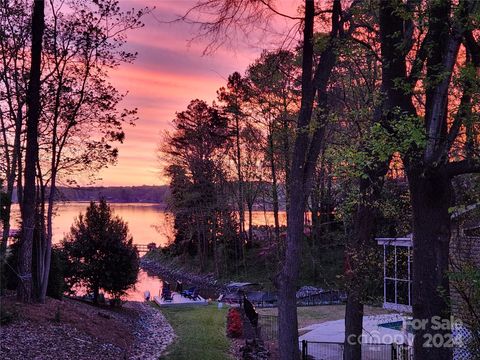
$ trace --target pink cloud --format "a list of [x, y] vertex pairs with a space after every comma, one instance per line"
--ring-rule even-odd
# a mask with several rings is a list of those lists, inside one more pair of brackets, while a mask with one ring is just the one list
[[[108, 185], [135, 185], [164, 183], [165, 179], [160, 176], [156, 150], [161, 140], [161, 133], [170, 127], [171, 121], [175, 116], [175, 112], [184, 110], [192, 99], [199, 98], [210, 102], [216, 98], [216, 90], [225, 84], [227, 76], [235, 71], [244, 72], [248, 65], [260, 55], [262, 46], [266, 48], [268, 43], [252, 45], [251, 39], [239, 42], [234, 49], [221, 48], [212, 56], [202, 56], [202, 52], [206, 45], [206, 41], [197, 41], [187, 48], [187, 41], [193, 37], [196, 29], [185, 23], [166, 24], [158, 22], [172, 20], [184, 13], [196, 1], [144, 0], [127, 0], [120, 3], [124, 9], [137, 8], [144, 6], [156, 7], [152, 14], [145, 17], [145, 27], [133, 31], [129, 34], [127, 48], [132, 51], [138, 51], [138, 59], [132, 64], [126, 64], [111, 73], [111, 81], [122, 92], [128, 91], [128, 95], [124, 101], [123, 106], [138, 109], [139, 119], [135, 127], [125, 127], [126, 137], [125, 143], [119, 146], [119, 157], [118, 164], [101, 171], [100, 175], [103, 179], [99, 184]], [[299, 1], [285, 0], [279, 10], [294, 14]], [[292, 24], [280, 19], [272, 26], [281, 28]]]

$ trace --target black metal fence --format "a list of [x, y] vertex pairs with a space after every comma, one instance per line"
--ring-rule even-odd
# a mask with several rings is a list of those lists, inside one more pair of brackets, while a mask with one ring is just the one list
[[[364, 343], [362, 346], [362, 360], [413, 360], [413, 352], [411, 347], [388, 344], [374, 344]], [[315, 359], [328, 360], [339, 360], [343, 359], [344, 351], [344, 343], [328, 342], [319, 342], [302, 340], [300, 343], [300, 347], [302, 355], [302, 360], [311, 360]]]
[[276, 340], [278, 337], [278, 317], [274, 315], [259, 315], [258, 322], [258, 326], [261, 338], [265, 341]]
[[392, 354], [392, 358], [395, 360], [412, 360], [414, 359], [413, 354], [413, 348], [405, 345], [395, 345], [397, 344], [393, 345]]
[[307, 291], [302, 292], [302, 294], [297, 294], [297, 306], [308, 306], [327, 305], [340, 304], [344, 302], [346, 298], [346, 293], [337, 290], [319, 291]]
[[316, 342], [303, 340], [300, 343], [301, 348], [302, 360], [318, 359], [327, 360], [336, 360], [343, 359], [344, 346], [343, 343], [338, 343]]
[[[394, 344], [374, 344], [362, 343], [362, 360], [413, 360], [413, 350], [411, 347]], [[344, 347], [344, 343], [332, 342], [320, 342], [303, 340], [298, 344], [302, 354], [302, 360], [311, 360], [315, 359], [328, 360], [339, 360], [343, 359]], [[258, 318], [258, 329], [261, 339], [265, 341], [276, 341], [278, 338], [278, 316], [272, 315], [262, 315], [260, 314]]]

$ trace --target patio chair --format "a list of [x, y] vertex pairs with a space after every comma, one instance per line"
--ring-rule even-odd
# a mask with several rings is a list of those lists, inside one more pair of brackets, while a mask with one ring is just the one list
[[198, 290], [196, 287], [192, 293], [191, 292], [190, 298], [195, 301], [199, 298], [199, 295]]
[[197, 287], [192, 287], [188, 289], [181, 292], [181, 295], [187, 298], [191, 298], [191, 297], [194, 292], [196, 288]]
[[161, 297], [164, 301], [169, 302], [173, 301], [172, 294], [169, 288], [165, 288], [162, 290], [162, 294]]

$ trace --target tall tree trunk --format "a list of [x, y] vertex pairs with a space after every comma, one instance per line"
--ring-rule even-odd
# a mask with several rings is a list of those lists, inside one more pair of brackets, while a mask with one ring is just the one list
[[345, 311], [345, 333], [344, 356], [344, 360], [361, 360], [361, 341], [360, 341], [363, 328], [363, 322], [364, 306], [358, 289], [351, 288], [349, 289]]
[[319, 248], [321, 228], [320, 224], [321, 220], [320, 208], [321, 196], [321, 191], [319, 190], [320, 182], [322, 181], [321, 177], [317, 174], [314, 179], [315, 184], [310, 196], [311, 223], [310, 226], [311, 248], [312, 267], [313, 279], [314, 284], [317, 280], [318, 276], [317, 262], [316, 260], [320, 254]]
[[320, 172], [317, 172], [314, 181], [314, 185], [310, 197], [311, 223], [311, 230], [312, 246], [315, 251], [318, 244], [319, 244], [320, 232], [321, 231], [320, 226], [322, 218], [321, 209], [321, 204], [323, 204], [323, 168], [323, 158], [320, 167]]
[[7, 203], [5, 207], [5, 219], [0, 249], [0, 257], [4, 255], [6, 251], [10, 232], [11, 224], [10, 220], [11, 214], [11, 210], [14, 186], [17, 175], [17, 166], [20, 156], [20, 142], [21, 138], [22, 118], [22, 106], [20, 103], [17, 108], [15, 131], [15, 137], [13, 147], [13, 154], [8, 176], [7, 181]]
[[245, 229], [245, 223], [244, 200], [244, 190], [243, 177], [241, 165], [241, 154], [240, 131], [240, 127], [239, 118], [238, 114], [235, 114], [235, 132], [236, 148], [237, 166], [236, 166], [238, 182], [238, 203], [239, 213], [240, 227], [241, 237], [243, 240]]
[[6, 252], [10, 231], [10, 226], [11, 206], [11, 202], [13, 191], [10, 190], [8, 184], [7, 185], [7, 193], [6, 191], [7, 202], [4, 208], [6, 213], [1, 215], [4, 216], [2, 237], [0, 248], [0, 259], [2, 259]]
[[53, 180], [51, 185], [50, 192], [48, 200], [46, 220], [47, 224], [44, 247], [43, 252], [43, 270], [40, 288], [39, 301], [42, 303], [44, 303], [46, 299], [46, 295], [48, 287], [48, 282], [50, 270], [51, 260], [52, 239], [53, 235], [53, 231], [52, 226], [53, 220], [54, 194], [56, 190], [56, 186], [53, 186]]
[[238, 188], [238, 203], [239, 211], [240, 233], [240, 249], [244, 270], [246, 270], [245, 247], [245, 220], [244, 197], [244, 183], [241, 162], [242, 161], [241, 156], [240, 128], [239, 115], [235, 113], [235, 126], [236, 146], [237, 166]]
[[17, 178], [17, 199], [20, 210], [20, 213], [22, 213], [23, 205], [23, 171], [24, 171], [23, 166], [23, 162], [22, 151], [21, 147], [19, 147], [17, 163], [17, 171], [18, 169]]
[[[45, 221], [46, 223], [46, 229], [43, 228], [41, 245], [39, 250], [41, 266], [37, 266], [37, 276], [39, 280], [38, 287], [39, 285], [38, 300], [40, 303], [44, 303], [46, 299], [46, 295], [48, 287], [48, 283], [51, 261], [51, 255], [53, 231], [52, 228], [53, 216], [53, 212], [56, 192], [58, 161], [60, 154], [57, 154], [57, 146], [56, 135], [54, 135], [52, 140], [51, 149], [52, 153], [51, 162], [51, 172], [50, 187], [48, 196], [47, 211], [45, 217], [45, 186], [43, 186], [43, 181], [41, 178], [42, 186], [41, 206], [43, 211], [41, 221], [42, 227], [45, 228]], [[56, 134], [57, 130], [57, 120], [54, 121], [53, 134]], [[39, 168], [40, 178], [41, 176], [40, 170]]]
[[451, 348], [440, 346], [427, 347], [435, 334], [440, 334], [442, 340], [447, 340], [450, 332], [449, 330], [433, 329], [432, 318], [445, 319], [449, 320], [451, 313], [448, 297], [449, 291], [448, 271], [449, 267], [449, 245], [451, 233], [449, 208], [452, 203], [452, 191], [451, 178], [441, 169], [427, 173], [414, 169], [407, 172], [411, 195], [414, 234], [413, 241], [413, 288], [412, 301], [414, 318], [426, 322], [426, 327], [417, 330], [414, 341], [414, 353], [416, 359], [429, 360], [452, 360], [452, 353]]
[[[315, 13], [314, 0], [305, 0], [305, 8], [302, 56], [302, 86], [301, 105], [296, 128], [296, 136], [293, 149], [289, 185], [290, 193], [285, 257], [282, 268], [276, 279], [276, 284], [279, 290], [279, 332], [280, 360], [294, 360], [299, 358], [298, 330], [296, 300], [296, 289], [300, 267], [300, 256], [304, 232], [304, 214], [306, 203], [310, 193], [314, 171], [322, 148], [325, 131], [325, 124], [328, 114], [327, 90], [331, 74], [336, 62], [336, 40], [343, 31], [341, 20], [341, 0], [334, 0], [332, 6], [332, 29], [328, 44], [322, 52], [314, 76], [313, 71], [313, 28]], [[312, 116], [316, 92], [318, 97], [318, 112], [313, 120]], [[312, 135], [310, 130], [313, 122], [316, 127]]]
[[28, 109], [27, 116], [27, 135], [25, 165], [25, 180], [23, 197], [22, 220], [22, 234], [20, 246], [18, 270], [19, 276], [19, 285], [17, 289], [17, 296], [20, 301], [29, 303], [32, 299], [32, 249], [35, 224], [35, 187], [36, 167], [38, 156], [38, 126], [40, 115], [40, 88], [42, 43], [45, 23], [44, 14], [44, 0], [34, 0], [32, 20], [32, 29], [31, 65], [27, 98]]
[[283, 102], [284, 110], [282, 118], [282, 128], [283, 132], [282, 137], [282, 141], [284, 156], [284, 162], [285, 184], [285, 205], [287, 214], [288, 214], [289, 204], [290, 202], [289, 197], [290, 191], [289, 187], [290, 169], [290, 139], [288, 119], [288, 110], [285, 99], [284, 97]]
[[322, 185], [322, 190], [320, 198], [321, 203], [320, 210], [320, 223], [323, 224], [321, 228], [325, 233], [329, 233], [335, 220], [334, 213], [334, 205], [332, 201], [332, 177], [327, 174], [333, 174], [332, 163], [328, 163], [322, 174], [323, 178]]
[[44, 267], [44, 256], [46, 232], [45, 229], [45, 186], [43, 182], [40, 170], [40, 163], [37, 164], [39, 184], [37, 188], [36, 213], [36, 225], [34, 239], [34, 248], [33, 253], [35, 256], [35, 260], [33, 263], [33, 270], [35, 273], [35, 281], [34, 284], [36, 301], [41, 302], [41, 288], [43, 279]]
[[13, 186], [15, 178], [15, 174], [8, 174], [10, 175], [7, 181], [7, 189], [6, 194], [7, 202], [4, 208], [6, 213], [1, 215], [4, 217], [3, 225], [3, 229], [0, 250], [0, 258], [3, 258], [6, 252], [10, 231], [10, 226], [11, 208], [12, 204]]
[[280, 234], [279, 211], [279, 206], [278, 187], [276, 169], [274, 155], [274, 149], [272, 129], [270, 129], [268, 137], [269, 148], [270, 154], [270, 168], [272, 179], [272, 200], [274, 220], [274, 227], [275, 239], [277, 243], [277, 248], [280, 250], [282, 247], [280, 243]]
[[[287, 233], [286, 252], [279, 280], [279, 303], [278, 308], [279, 320], [278, 324], [279, 328], [280, 360], [293, 360], [299, 358], [298, 332], [296, 294], [296, 289], [299, 272], [301, 252], [301, 243], [304, 225], [303, 213], [305, 202], [302, 192], [292, 192], [289, 212]], [[292, 178], [294, 178], [294, 172], [292, 172]]]
[[[375, 229], [375, 221], [377, 216], [375, 206], [375, 202], [380, 195], [383, 181], [379, 174], [371, 174], [365, 179], [360, 179], [360, 199], [357, 207], [352, 234], [348, 238], [346, 252], [346, 264], [345, 275], [348, 283], [348, 287], [347, 291], [348, 295], [345, 313], [345, 331], [344, 354], [344, 360], [361, 360], [361, 340], [364, 308], [363, 301], [363, 296], [364, 290], [363, 285], [365, 281], [359, 274], [364, 266], [368, 266], [368, 262], [365, 262], [365, 256], [370, 250], [376, 246], [373, 240]], [[377, 179], [375, 183], [372, 183], [371, 179]]]
[[248, 233], [249, 241], [252, 242], [253, 240], [253, 203], [249, 203], [247, 204], [248, 210], [248, 219], [249, 229]]
[[298, 332], [298, 326], [296, 300], [296, 288], [299, 274], [301, 250], [304, 228], [304, 212], [307, 198], [305, 172], [305, 160], [309, 145], [309, 138], [306, 128], [311, 120], [315, 92], [312, 81], [313, 73], [313, 28], [315, 7], [313, 0], [305, 0], [305, 18], [302, 55], [302, 101], [297, 126], [297, 134], [294, 146], [290, 176], [289, 189], [296, 189], [290, 195], [290, 204], [288, 212], [288, 220], [285, 257], [277, 281], [277, 285], [279, 292], [279, 304], [278, 309], [279, 319], [278, 323], [279, 329], [279, 351], [281, 360], [295, 360], [299, 358]]
[[46, 202], [45, 187], [41, 185], [41, 190], [42, 194], [40, 198], [42, 211], [41, 218], [42, 230], [40, 234], [41, 240], [39, 244], [37, 269], [38, 289], [38, 301], [41, 303], [45, 303], [51, 262], [51, 254], [53, 231], [52, 227], [53, 217], [54, 200], [56, 191], [56, 174], [52, 174], [52, 175], [48, 197]]
[[218, 261], [217, 252], [217, 239], [215, 233], [216, 235], [216, 226], [217, 224], [215, 220], [216, 220], [217, 216], [221, 218], [222, 214], [219, 214], [214, 216], [212, 227], [213, 227], [212, 232], [212, 248], [214, 264], [215, 273], [215, 277], [218, 278], [220, 274], [219, 271]]

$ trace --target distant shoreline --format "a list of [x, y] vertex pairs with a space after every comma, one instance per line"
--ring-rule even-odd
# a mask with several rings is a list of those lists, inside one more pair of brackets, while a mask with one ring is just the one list
[[[144, 186], [118, 186], [106, 187], [102, 186], [82, 187], [58, 187], [56, 190], [56, 197], [58, 202], [85, 202], [96, 201], [104, 197], [109, 203], [142, 203], [165, 204], [169, 194], [169, 187], [165, 185], [159, 186]], [[18, 203], [16, 188], [13, 193], [13, 203]], [[46, 196], [48, 196], [49, 190], [47, 187]]]

